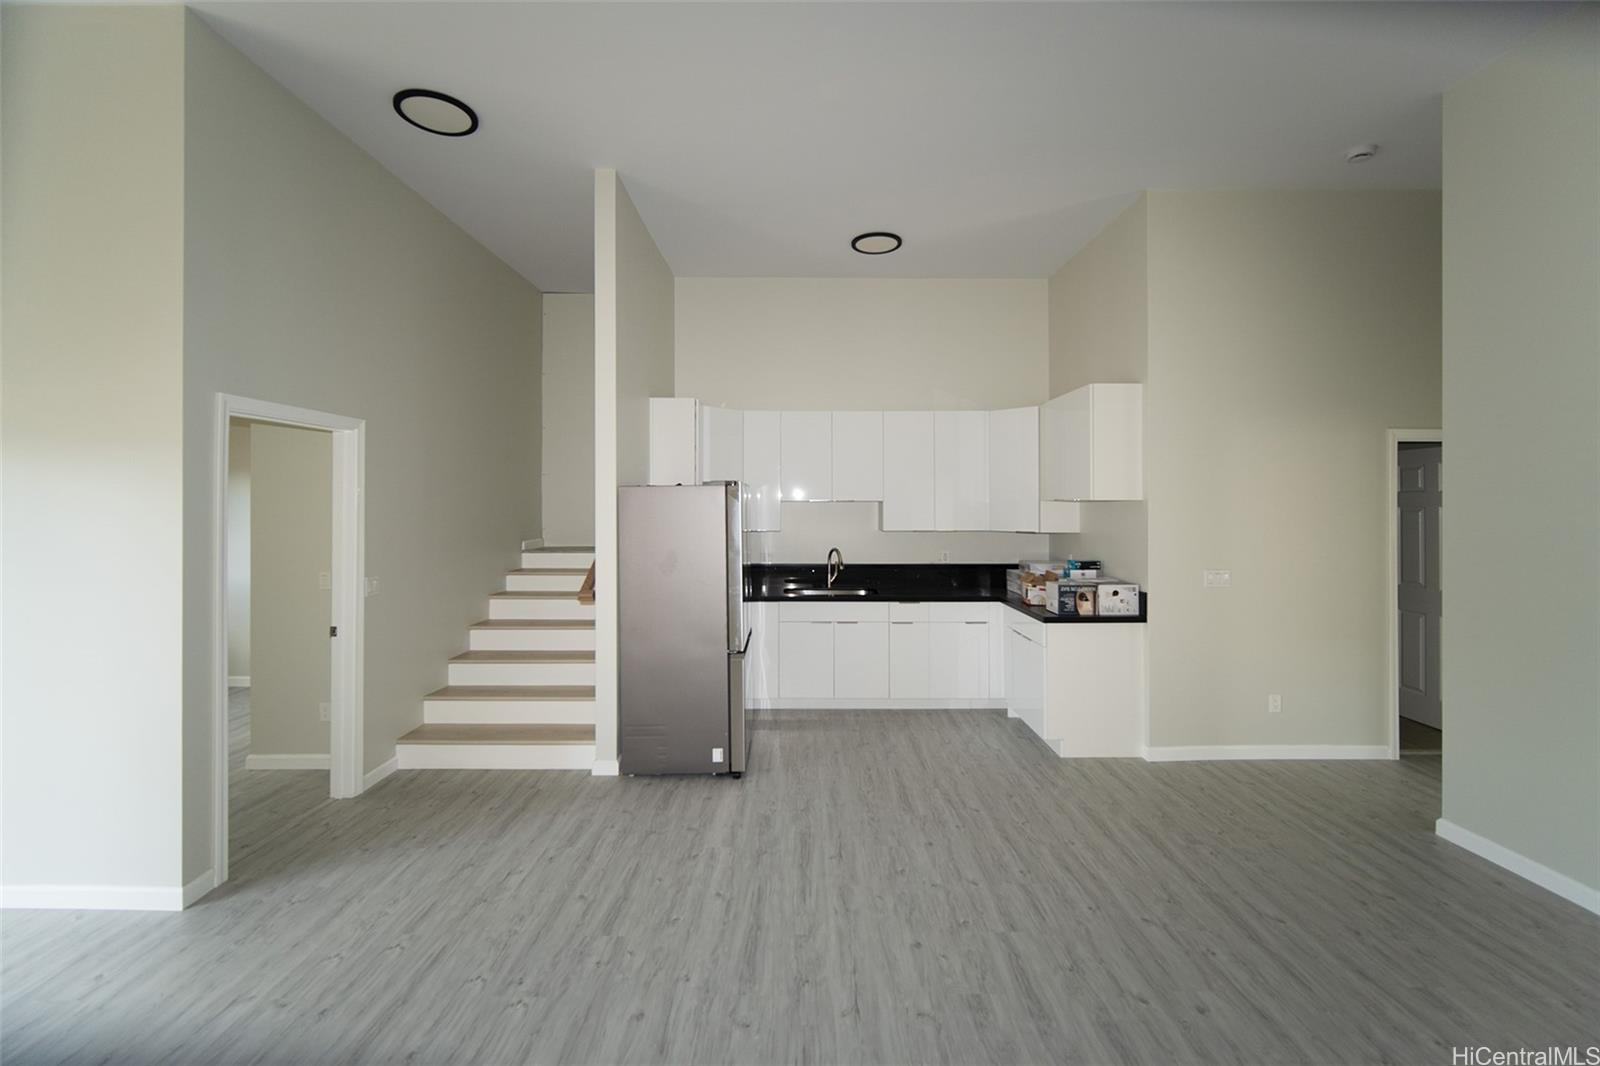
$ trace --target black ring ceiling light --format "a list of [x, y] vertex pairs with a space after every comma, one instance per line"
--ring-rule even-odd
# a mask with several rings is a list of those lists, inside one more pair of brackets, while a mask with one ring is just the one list
[[462, 137], [470, 135], [479, 128], [479, 117], [470, 106], [457, 98], [432, 90], [410, 88], [395, 93], [392, 101], [395, 112], [408, 123], [427, 132], [446, 137]]
[[857, 253], [865, 255], [879, 255], [888, 254], [901, 248], [902, 240], [899, 235], [885, 231], [875, 231], [860, 234], [851, 240], [851, 246]]

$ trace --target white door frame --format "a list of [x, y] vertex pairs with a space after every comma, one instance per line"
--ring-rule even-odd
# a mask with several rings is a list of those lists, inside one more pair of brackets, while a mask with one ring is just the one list
[[1387, 586], [1384, 602], [1387, 606], [1387, 694], [1385, 703], [1388, 715], [1389, 759], [1399, 759], [1399, 627], [1397, 499], [1398, 487], [1398, 453], [1401, 442], [1443, 443], [1443, 431], [1436, 429], [1388, 429], [1385, 453], [1386, 469], [1386, 494], [1383, 512], [1385, 517], [1387, 554], [1386, 564]]
[[330, 793], [333, 798], [351, 798], [363, 791], [364, 649], [364, 554], [365, 532], [364, 479], [365, 421], [303, 408], [219, 393], [215, 406], [212, 520], [213, 547], [212, 668], [213, 705], [212, 828], [212, 866], [218, 886], [227, 879], [229, 850], [229, 747], [227, 670], [228, 622], [226, 583], [228, 545], [226, 534], [229, 424], [233, 417], [326, 431], [332, 435], [332, 618], [339, 634], [331, 643], [330, 744]]

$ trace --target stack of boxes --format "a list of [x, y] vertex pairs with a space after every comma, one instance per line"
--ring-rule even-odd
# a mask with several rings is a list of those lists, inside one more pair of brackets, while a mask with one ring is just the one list
[[1083, 616], [1137, 616], [1140, 610], [1139, 585], [1112, 578], [1101, 579], [1101, 564], [1097, 560], [1069, 560], [1062, 561], [1023, 561], [1016, 569], [1007, 571], [1007, 588], [1009, 593], [1020, 597], [1025, 604], [1042, 607], [1050, 613]]

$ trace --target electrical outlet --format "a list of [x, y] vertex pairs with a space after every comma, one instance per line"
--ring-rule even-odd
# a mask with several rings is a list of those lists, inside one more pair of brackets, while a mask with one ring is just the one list
[[330, 703], [326, 702], [319, 703], [319, 713], [321, 721], [326, 722], [331, 721], [330, 707]]
[[944, 550], [939, 553], [939, 562], [944, 563], [948, 563], [950, 560], [950, 554], [948, 550]]
[[1231, 587], [1231, 570], [1204, 570], [1203, 575], [1203, 586], [1209, 588], [1222, 588]]
[[379, 580], [375, 577], [368, 577], [366, 580], [366, 595], [370, 597], [379, 594]]
[[1268, 712], [1274, 714], [1282, 713], [1282, 698], [1280, 694], [1273, 693], [1268, 695]]
[[318, 586], [319, 590], [331, 590], [331, 574], [328, 572], [320, 572], [318, 576]]

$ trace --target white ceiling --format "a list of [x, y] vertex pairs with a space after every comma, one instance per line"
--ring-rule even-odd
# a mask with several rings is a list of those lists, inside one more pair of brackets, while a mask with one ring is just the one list
[[[1440, 92], [1493, 58], [1552, 12], [1545, 4], [1079, 3], [1075, 4], [200, 3], [206, 21], [298, 96], [543, 290], [592, 290], [592, 169], [615, 166], [677, 275], [1039, 277], [1053, 272], [1143, 188], [1430, 187], [1440, 183]], [[390, 108], [394, 91], [425, 87], [462, 97], [480, 112], [481, 131], [466, 139], [436, 138], [405, 124]], [[905, 248], [881, 259], [852, 254], [849, 237], [876, 228], [901, 232]], [[1378, 159], [1355, 167], [1342, 161], [1345, 148], [1369, 140], [1384, 146]]]

